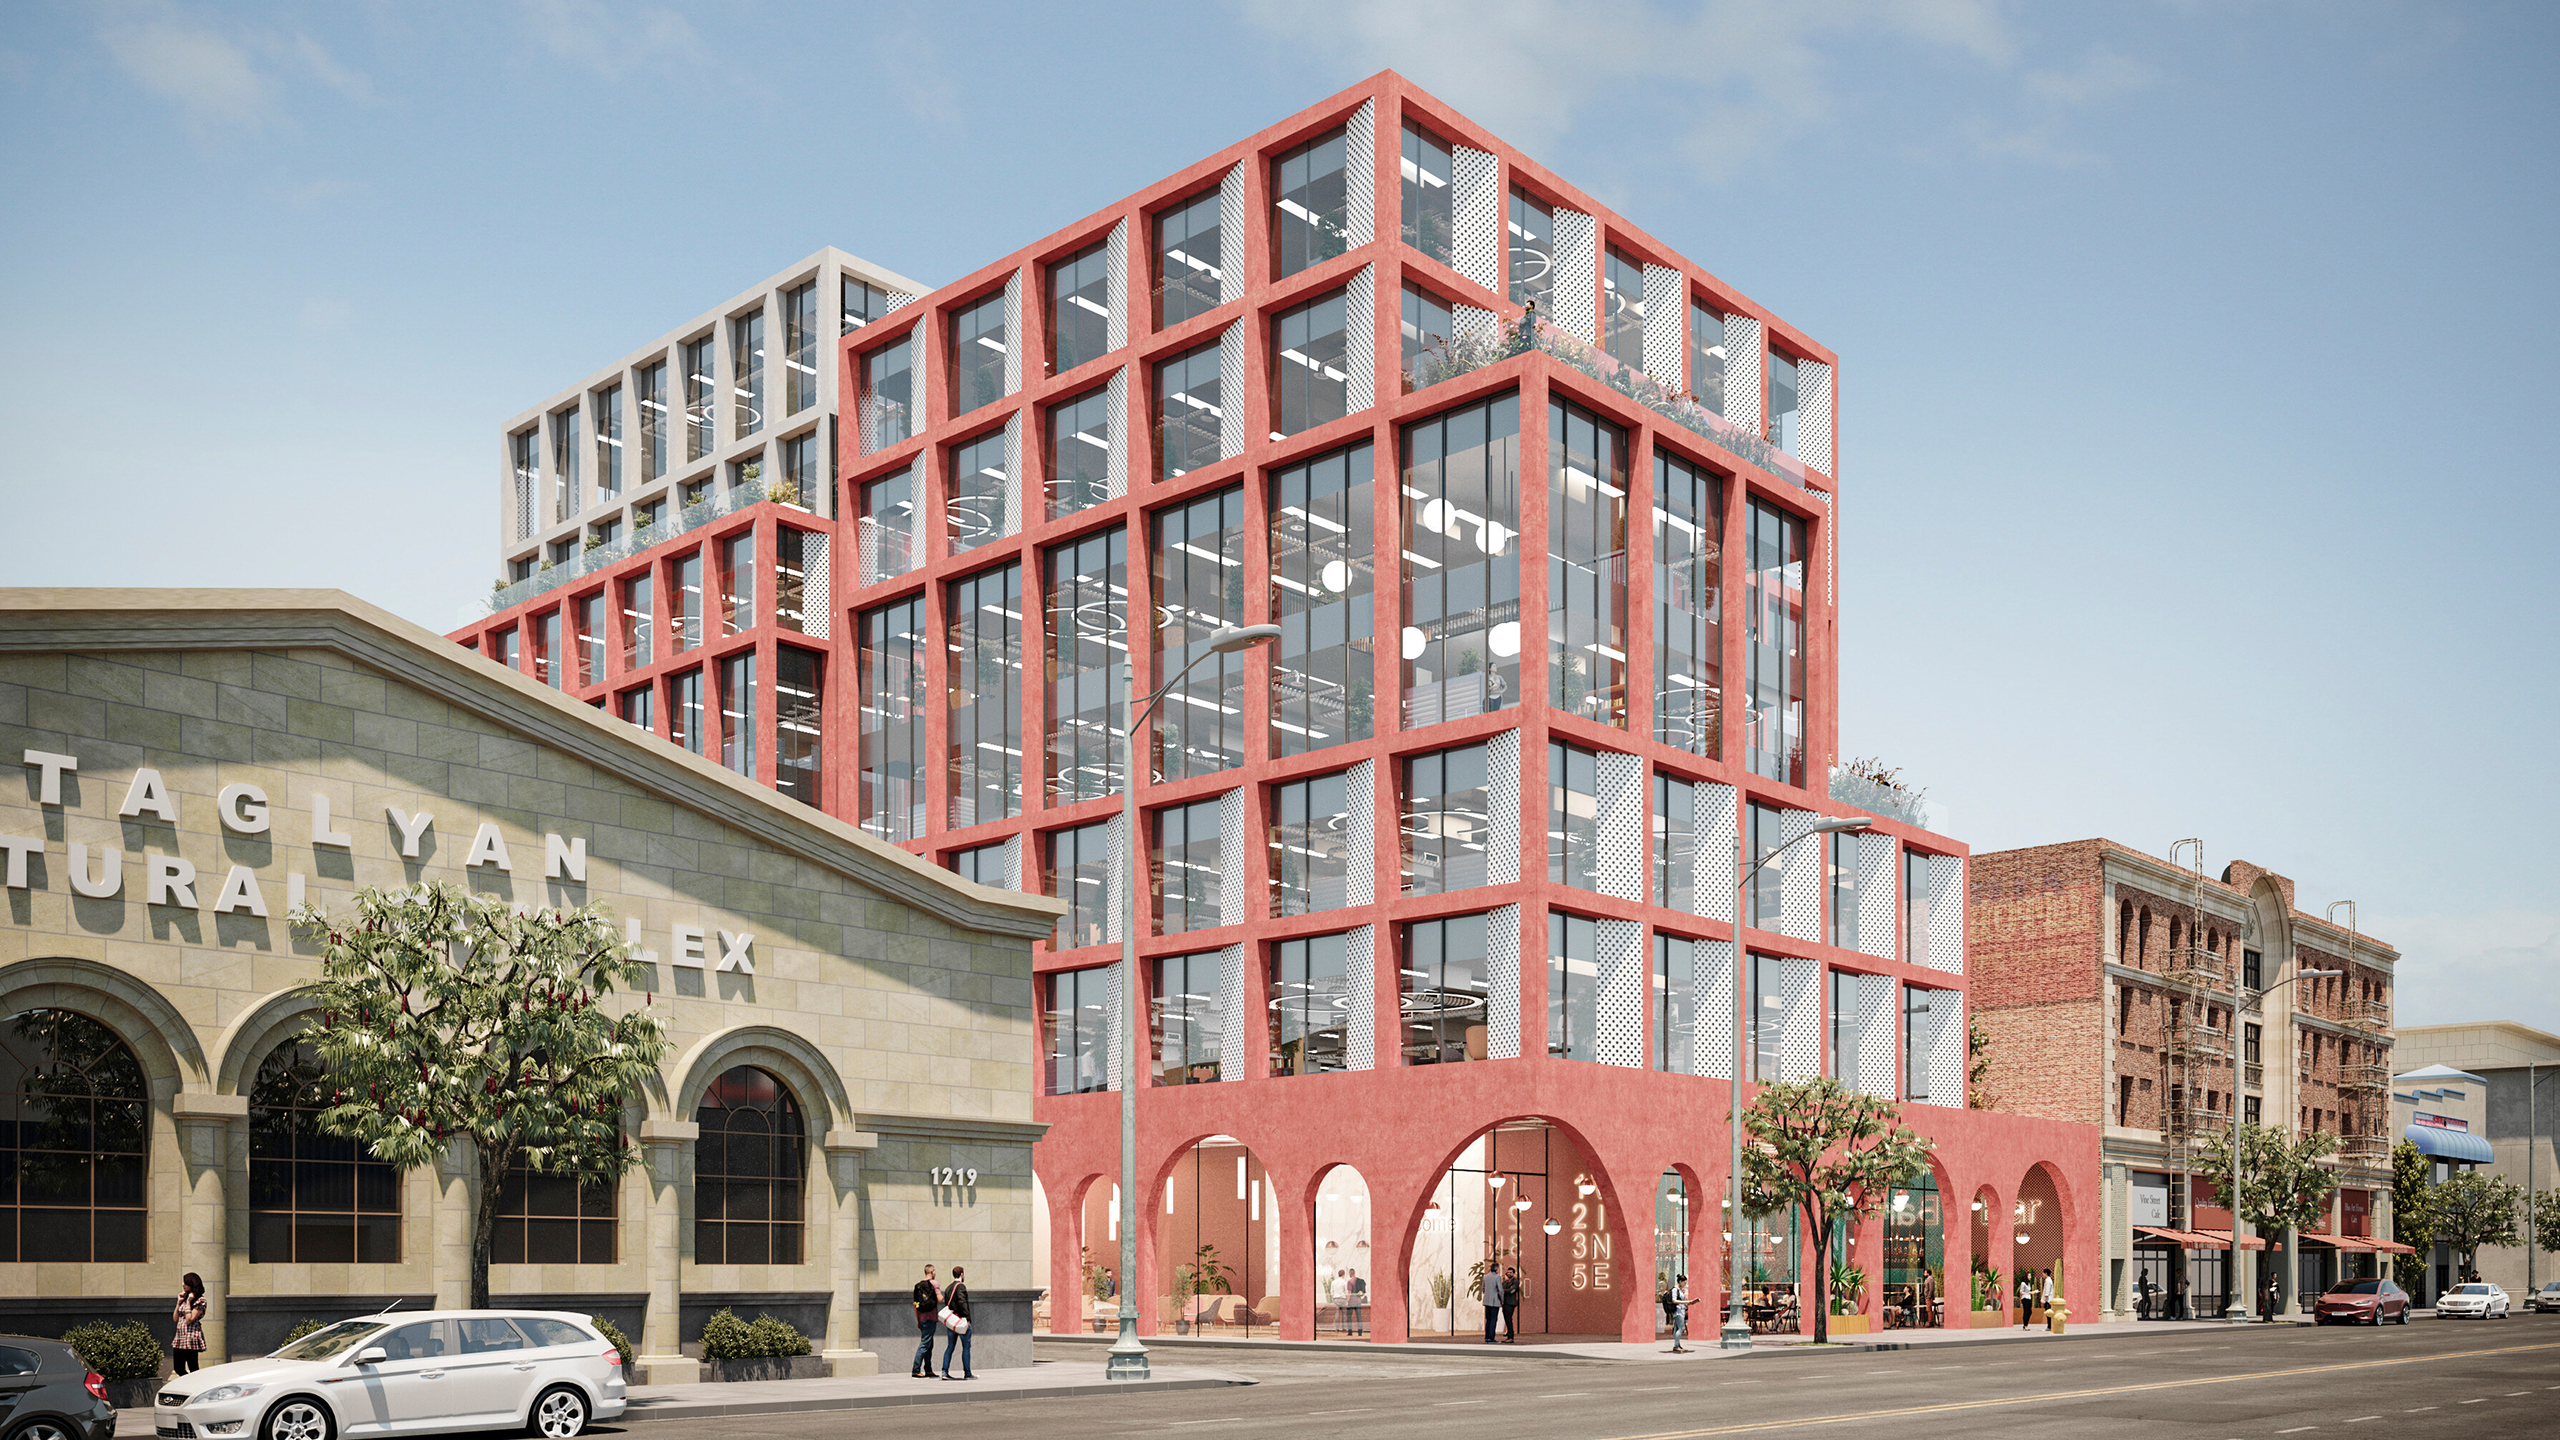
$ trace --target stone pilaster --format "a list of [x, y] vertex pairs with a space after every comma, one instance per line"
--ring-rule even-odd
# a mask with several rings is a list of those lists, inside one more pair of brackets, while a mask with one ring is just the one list
[[700, 1363], [681, 1354], [681, 1190], [685, 1177], [687, 1147], [699, 1137], [699, 1125], [689, 1121], [652, 1120], [642, 1124], [640, 1137], [645, 1152], [648, 1198], [642, 1239], [647, 1268], [647, 1306], [642, 1335], [636, 1343], [641, 1355], [626, 1358], [626, 1370], [636, 1384], [697, 1383], [701, 1377]]
[[230, 1288], [226, 1180], [230, 1132], [235, 1122], [245, 1125], [247, 1096], [189, 1092], [175, 1096], [172, 1111], [178, 1134], [182, 1170], [180, 1212], [180, 1270], [204, 1276], [207, 1287], [207, 1311], [203, 1324], [207, 1357], [217, 1365], [228, 1357], [227, 1304]]
[[844, 1127], [828, 1131], [824, 1144], [830, 1181], [829, 1266], [830, 1303], [822, 1356], [830, 1365], [832, 1374], [839, 1377], [878, 1374], [879, 1356], [860, 1347], [860, 1173], [862, 1152], [878, 1147], [879, 1135]]

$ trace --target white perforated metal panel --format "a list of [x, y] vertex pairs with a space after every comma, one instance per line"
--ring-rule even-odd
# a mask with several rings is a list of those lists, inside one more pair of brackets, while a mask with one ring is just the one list
[[[1246, 326], [1239, 322], [1228, 327], [1220, 339], [1221, 390], [1221, 458], [1230, 458], [1242, 453], [1248, 407], [1245, 402]], [[1230, 266], [1227, 273], [1234, 274], [1234, 267]]]
[[1107, 1088], [1115, 1092], [1122, 1088], [1124, 1068], [1124, 1046], [1133, 1034], [1131, 1027], [1131, 1015], [1125, 988], [1124, 965], [1115, 961], [1110, 967], [1105, 986], [1110, 1028], [1107, 1068]]
[[1746, 315], [1729, 315], [1724, 322], [1727, 355], [1724, 388], [1724, 417], [1748, 431], [1759, 434], [1763, 424], [1763, 351], [1761, 322]]
[[811, 530], [805, 533], [802, 542], [803, 572], [803, 632], [813, 638], [831, 638], [831, 581], [828, 534]]
[[1488, 1059], [1518, 1058], [1521, 1052], [1521, 907], [1512, 904], [1489, 913], [1487, 927]]
[[1488, 740], [1487, 753], [1489, 827], [1488, 883], [1511, 884], [1521, 880], [1521, 763], [1519, 731], [1502, 731]]
[[1345, 227], [1349, 246], [1354, 248], [1371, 243], [1375, 237], [1375, 119], [1375, 100], [1365, 101], [1346, 126], [1345, 163], [1346, 199]]
[[1006, 335], [1007, 343], [1005, 367], [1007, 395], [1019, 393], [1022, 383], [1022, 359], [1025, 348], [1021, 314], [1021, 276], [1019, 270], [1008, 278], [1005, 290]]
[[1345, 939], [1346, 1068], [1354, 1071], [1375, 1069], [1376, 1042], [1375, 1025], [1375, 927], [1364, 926], [1349, 932]]
[[1247, 280], [1244, 259], [1244, 245], [1247, 177], [1244, 162], [1239, 162], [1222, 181], [1220, 189], [1220, 246], [1221, 304], [1233, 301], [1245, 294]]
[[1109, 822], [1107, 837], [1111, 857], [1110, 890], [1106, 906], [1106, 942], [1119, 943], [1125, 934], [1127, 896], [1135, 885], [1129, 869], [1132, 859], [1125, 817], [1115, 814]]
[[1348, 816], [1346, 835], [1346, 905], [1361, 906], [1374, 903], [1376, 887], [1375, 816], [1375, 762], [1363, 761], [1345, 774], [1345, 787]]
[[1887, 1099], [1898, 1099], [1896, 984], [1889, 976], [1861, 975], [1857, 989], [1860, 1071], [1857, 1088]]
[[1243, 1079], [1248, 1019], [1246, 946], [1234, 944], [1221, 952], [1221, 1032], [1220, 1041], [1221, 1079]]
[[1498, 317], [1492, 311], [1469, 305], [1460, 304], [1452, 307], [1452, 330], [1456, 335], [1475, 337], [1490, 336], [1497, 327]]
[[1817, 960], [1788, 957], [1781, 961], [1783, 1008], [1779, 1039], [1781, 1077], [1790, 1080], [1819, 1075], [1822, 1071], [1822, 1033], [1824, 1021], [1822, 986], [1823, 965]]
[[[1800, 940], [1820, 941], [1824, 870], [1824, 847], [1819, 838], [1794, 844], [1772, 863], [1781, 869], [1781, 933]], [[1781, 811], [1781, 842], [1792, 842], [1807, 834], [1820, 817], [1810, 811]]]
[[1730, 942], [1700, 941], [1695, 956], [1697, 981], [1695, 1049], [1697, 1074], [1730, 1079], [1734, 1069], [1738, 1039], [1736, 947]]
[[1347, 414], [1371, 408], [1376, 402], [1376, 318], [1374, 267], [1362, 267], [1349, 284], [1345, 305], [1345, 356]]
[[1637, 901], [1647, 899], [1646, 820], [1647, 766], [1638, 756], [1603, 750], [1596, 755], [1596, 852], [1597, 888], [1600, 894]]
[[1794, 436], [1794, 452], [1797, 458], [1813, 469], [1828, 475], [1833, 473], [1833, 405], [1831, 368], [1819, 362], [1799, 361], [1799, 407]]
[[1967, 1049], [1967, 1027], [1962, 991], [1942, 990], [1932, 995], [1932, 1037], [1928, 1071], [1932, 1103], [1952, 1108], [1966, 1108], [1965, 1068]]
[[1001, 880], [1000, 888], [1021, 892], [1024, 888], [1022, 857], [1023, 836], [1016, 834], [1005, 839], [1000, 850]]
[[916, 302], [922, 296], [896, 291], [885, 291], [884, 296], [887, 303], [884, 313], [893, 312]]
[[1552, 292], [1553, 323], [1580, 338], [1596, 343], [1597, 227], [1590, 215], [1559, 208], [1554, 212], [1555, 276]]
[[1504, 251], [1502, 191], [1499, 162], [1492, 154], [1459, 146], [1452, 150], [1453, 269], [1496, 295], [1504, 293], [1502, 265]]
[[1644, 343], [1645, 369], [1649, 375], [1671, 387], [1675, 394], [1685, 393], [1685, 323], [1688, 310], [1686, 282], [1677, 268], [1647, 264], [1644, 269], [1646, 316]]
[[1643, 1069], [1649, 985], [1649, 959], [1644, 926], [1639, 922], [1603, 920], [1596, 925], [1597, 977], [1595, 1048], [1600, 1063]]
[[1106, 463], [1107, 489], [1111, 497], [1118, 498], [1127, 494], [1130, 445], [1124, 432], [1128, 429], [1127, 388], [1127, 369], [1114, 369], [1107, 387], [1106, 404], [1109, 412], [1110, 446]]
[[1004, 510], [1001, 534], [1009, 536], [1019, 533], [1022, 527], [1022, 515], [1021, 415], [1017, 413], [1007, 419], [1004, 430], [1006, 474], [1004, 489]]
[[1221, 924], [1240, 923], [1247, 914], [1244, 795], [1241, 789], [1224, 792], [1220, 797]]
[[1896, 954], [1896, 843], [1890, 836], [1864, 832], [1858, 836], [1859, 951], [1888, 959]]
[[[1106, 322], [1106, 345], [1115, 352], [1127, 343], [1128, 317], [1130, 298], [1128, 255], [1128, 222], [1124, 218], [1113, 229], [1107, 241], [1106, 258], [1107, 304], [1110, 312]], [[1119, 423], [1116, 411], [1113, 424], [1116, 433]]]
[[1736, 923], [1740, 866], [1738, 791], [1733, 786], [1700, 782], [1695, 793], [1697, 876], [1697, 900], [1702, 917], [1729, 923]]
[[1926, 965], [1949, 974], [1964, 974], [1965, 925], [1964, 862], [1959, 856], [1935, 856], [1930, 864], [1931, 908]]

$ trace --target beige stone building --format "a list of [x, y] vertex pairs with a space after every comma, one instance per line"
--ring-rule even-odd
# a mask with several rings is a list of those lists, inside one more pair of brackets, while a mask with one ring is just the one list
[[[2400, 1032], [2400, 1070], [2392, 1080], [2393, 1136], [2415, 1142], [2431, 1159], [2439, 1181], [2457, 1168], [2476, 1168], [2508, 1179], [2527, 1192], [2560, 1188], [2560, 1184], [2560, 1037], [2508, 1019], [2409, 1028]], [[2560, 1255], [2526, 1245], [2481, 1248], [2475, 1259], [2481, 1277], [2507, 1289], [2520, 1306], [2529, 1289], [2560, 1279]], [[2457, 1257], [2440, 1241], [2428, 1258], [2426, 1281], [2429, 1298], [2457, 1280]], [[2520, 1239], [2532, 1236], [2524, 1211], [2517, 1218]]]
[[650, 966], [643, 996], [667, 1021], [673, 1045], [659, 1081], [625, 1118], [646, 1159], [609, 1193], [564, 1193], [535, 1176], [505, 1183], [492, 1297], [602, 1314], [632, 1335], [641, 1380], [693, 1379], [701, 1324], [721, 1306], [793, 1320], [842, 1375], [912, 1350], [905, 1292], [922, 1263], [967, 1264], [977, 1298], [977, 1364], [1027, 1364], [1035, 1285], [1032, 942], [1055, 924], [1059, 902], [977, 886], [336, 591], [0, 591], [0, 757], [22, 773], [0, 787], [0, 1121], [0, 1328], [52, 1332], [90, 1318], [144, 1317], [162, 1332], [183, 1271], [209, 1282], [212, 1355], [261, 1353], [297, 1320], [465, 1300], [474, 1161], [397, 1174], [310, 1123], [305, 987], [319, 967], [285, 920], [290, 904], [346, 907], [357, 888], [444, 881], [527, 905], [602, 903], [622, 917]]

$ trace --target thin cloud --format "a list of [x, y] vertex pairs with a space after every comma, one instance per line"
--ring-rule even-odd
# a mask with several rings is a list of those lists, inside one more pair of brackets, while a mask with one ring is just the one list
[[617, 78], [668, 58], [686, 55], [697, 49], [695, 31], [680, 14], [664, 7], [609, 6], [600, 0], [527, 0], [523, 7], [525, 21], [535, 37], [554, 54], [606, 78]]
[[307, 34], [257, 30], [227, 32], [209, 20], [193, 17], [171, 5], [127, 6], [99, 30], [99, 40], [116, 64], [135, 85], [175, 106], [188, 125], [201, 133], [222, 130], [258, 131], [280, 120], [286, 79], [312, 79], [346, 99], [369, 104], [375, 99], [369, 82]]

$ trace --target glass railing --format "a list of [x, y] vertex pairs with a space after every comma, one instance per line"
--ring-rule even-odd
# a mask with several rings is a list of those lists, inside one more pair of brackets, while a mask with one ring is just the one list
[[1835, 767], [1830, 771], [1829, 796], [1834, 800], [1917, 827], [1925, 827], [1924, 806], [1920, 795], [1895, 785], [1890, 785], [1847, 769]]
[[1620, 362], [1596, 346], [1552, 324], [1523, 318], [1464, 333], [1421, 352], [1405, 368], [1406, 393], [1427, 388], [1533, 349], [1549, 354], [1738, 458], [1801, 488], [1829, 492], [1799, 459], [1746, 428], [1724, 418], [1635, 367]]
[[496, 614], [556, 588], [602, 570], [676, 536], [767, 499], [800, 506], [799, 486], [787, 480], [743, 483], [676, 510], [671, 517], [637, 528], [619, 540], [589, 546], [568, 561], [542, 568], [526, 578], [494, 589], [486, 599], [487, 613]]

